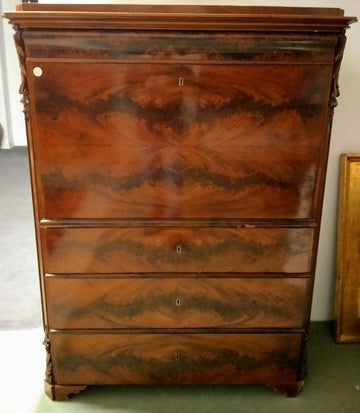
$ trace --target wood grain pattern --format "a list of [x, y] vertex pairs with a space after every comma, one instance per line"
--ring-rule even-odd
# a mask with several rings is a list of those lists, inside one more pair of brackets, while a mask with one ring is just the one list
[[262, 383], [294, 395], [302, 388], [306, 366], [307, 331], [332, 118], [338, 92], [337, 80], [345, 42], [345, 27], [357, 19], [345, 16], [341, 9], [317, 8], [109, 5], [27, 5], [19, 5], [16, 13], [5, 13], [16, 32], [15, 38], [22, 74], [22, 93], [27, 124], [45, 330], [46, 368], [46, 393], [53, 399], [63, 399], [91, 384], [173, 384]]
[[69, 385], [84, 384], [166, 384], [269, 383], [289, 383], [297, 381], [298, 360], [301, 346], [301, 334], [153, 334], [68, 334], [52, 333], [51, 335], [55, 382]]
[[226, 328], [302, 328], [304, 320], [304, 302], [309, 280], [300, 278], [272, 279], [213, 279], [205, 278], [199, 279], [179, 278], [161, 279], [151, 278], [143, 279], [125, 278], [119, 279], [113, 278], [101, 279], [93, 278], [47, 277], [46, 284], [50, 329], [77, 329], [136, 328]]
[[[117, 64], [45, 63], [40, 65], [44, 75], [30, 81], [35, 108], [32, 117], [37, 138], [36, 157], [40, 195], [41, 216], [45, 218], [302, 218], [314, 218], [314, 198], [319, 169], [323, 168], [321, 154], [327, 132], [330, 66], [288, 66], [272, 65], [268, 67], [195, 65]], [[179, 78], [184, 78], [184, 85], [179, 87]], [[33, 63], [27, 70], [32, 71]]]
[[155, 30], [164, 29], [168, 31], [180, 30], [197, 31], [223, 30], [228, 31], [271, 31], [292, 32], [296, 31], [309, 32], [341, 32], [352, 22], [356, 21], [356, 18], [344, 17], [344, 10], [331, 8], [271, 7], [238, 6], [234, 7], [230, 6], [140, 5], [43, 5], [22, 5], [17, 6], [17, 13], [9, 12], [5, 14], [12, 24], [18, 25], [22, 28], [31, 28], [84, 29], [115, 29], [119, 30], [138, 29], [146, 29]]
[[[46, 4], [23, 3], [16, 6], [16, 11], [40, 11], [44, 18], [48, 17], [50, 12], [53, 19], [60, 12], [74, 12], [82, 14], [97, 13], [131, 13], [135, 16], [137, 14], [146, 15], [165, 13], [164, 19], [167, 16], [175, 17], [173, 14], [184, 14], [191, 15], [195, 18], [199, 14], [204, 17], [221, 19], [222, 15], [247, 16], [264, 16], [264, 18], [269, 18], [269, 16], [278, 16], [280, 19], [282, 15], [302, 18], [327, 17], [340, 18], [344, 16], [344, 10], [339, 8], [327, 7], [296, 7], [262, 6], [239, 6], [217, 5], [188, 5], [182, 4], [180, 5], [138, 4]], [[15, 13], [20, 19], [21, 13]], [[71, 18], [71, 13], [68, 18]], [[108, 18], [108, 15], [103, 16]]]
[[290, 34], [286, 35], [273, 33], [268, 35], [249, 33], [244, 33], [240, 35], [235, 33], [211, 32], [206, 35], [188, 32], [163, 33], [164, 31], [152, 32], [144, 31], [106, 32], [90, 30], [68, 30], [59, 36], [57, 32], [50, 30], [35, 31], [29, 30], [24, 33], [28, 57], [34, 59], [75, 59], [143, 61], [166, 61], [171, 64], [175, 62], [219, 63], [226, 62], [239, 62], [250, 61], [254, 63], [278, 62], [285, 63], [307, 63], [311, 64], [324, 63], [331, 64], [333, 59], [333, 51], [337, 41], [337, 36], [330, 34], [309, 35]]
[[60, 273], [113, 273], [210, 272], [264, 272], [305, 273], [310, 270], [310, 260], [312, 248], [313, 229], [306, 228], [155, 228], [51, 228], [42, 230], [44, 262], [46, 272], [55, 274]]

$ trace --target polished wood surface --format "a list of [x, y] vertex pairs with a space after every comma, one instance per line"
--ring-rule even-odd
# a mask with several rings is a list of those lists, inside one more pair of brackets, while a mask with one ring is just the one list
[[37, 137], [36, 159], [38, 179], [41, 183], [40, 212], [43, 218], [137, 218], [314, 218], [314, 195], [322, 165], [321, 150], [325, 143], [328, 121], [327, 110], [331, 69], [327, 66], [256, 66], [176, 65], [39, 63], [43, 76], [31, 80], [34, 99], [33, 123]]
[[302, 389], [306, 372], [306, 347], [332, 117], [339, 93], [338, 78], [345, 42], [344, 29], [357, 19], [344, 16], [343, 10], [327, 8], [123, 5], [60, 5], [24, 4], [5, 14], [15, 29], [15, 40], [21, 71], [21, 93], [27, 127], [45, 332], [46, 366], [46, 392], [52, 400], [62, 400], [92, 384], [186, 384], [264, 383], [293, 397]]
[[161, 383], [172, 384], [281, 383], [296, 381], [301, 345], [301, 334], [105, 334], [71, 334], [51, 333], [55, 383], [82, 384], [157, 384]]
[[129, 273], [150, 272], [154, 273], [171, 272], [254, 272], [258, 273], [267, 272], [304, 273], [309, 271], [312, 247], [313, 229], [305, 228], [163, 228], [75, 228], [63, 229], [51, 228], [43, 230], [43, 250], [46, 273]]
[[191, 278], [136, 278], [76, 278], [69, 277], [46, 277], [46, 287], [49, 301], [48, 312], [51, 329], [72, 329], [147, 328], [214, 328], [262, 328], [302, 328], [305, 317], [303, 304], [309, 283], [307, 279], [297, 278], [241, 279], [203, 278], [199, 279]]
[[211, 32], [205, 36], [196, 32], [178, 32], [172, 33], [141, 31], [118, 31], [106, 32], [99, 30], [74, 30], [70, 29], [60, 34], [51, 30], [44, 30], [40, 32], [32, 30], [24, 32], [23, 36], [27, 46], [27, 56], [31, 59], [79, 59], [91, 62], [117, 61], [136, 62], [161, 62], [166, 61], [170, 63], [184, 62], [196, 64], [209, 62], [214, 63], [244, 63], [249, 62], [256, 64], [265, 63], [296, 63], [313, 64], [324, 63], [333, 64], [333, 51], [337, 41], [337, 36], [333, 34], [322, 34], [315, 37], [309, 34], [301, 34], [291, 33], [286, 35], [275, 33], [269, 33], [265, 35], [260, 33], [245, 33], [241, 35], [241, 42], [239, 42], [239, 35], [235, 33]]
[[[314, 7], [297, 7], [255, 6], [199, 5], [166, 5], [150, 4], [146, 5], [126, 4], [124, 5], [116, 4], [44, 4], [23, 3], [16, 6], [16, 11], [40, 11], [44, 14], [44, 12], [59, 12], [64, 11], [84, 14], [85, 13], [125, 13], [130, 12], [134, 14], [159, 13], [166, 13], [168, 16], [172, 14], [191, 14], [194, 18], [194, 15], [199, 14], [210, 16], [213, 14], [217, 14], [219, 18], [223, 17], [227, 14], [256, 16], [263, 15], [267, 18], [271, 15], [279, 16], [284, 15], [296, 17], [316, 16], [323, 17], [340, 17], [344, 16], [344, 11], [338, 8]], [[19, 13], [14, 14], [19, 17]]]
[[342, 9], [328, 8], [274, 7], [233, 6], [139, 5], [46, 5], [22, 4], [17, 6], [18, 11], [14, 13], [8, 12], [5, 15], [11, 23], [15, 22], [25, 28], [86, 28], [119, 29], [125, 30], [133, 28], [140, 29], [192, 30], [259, 31], [273, 31], [292, 32], [297, 31], [340, 32], [349, 24], [357, 20], [352, 17], [345, 17]]

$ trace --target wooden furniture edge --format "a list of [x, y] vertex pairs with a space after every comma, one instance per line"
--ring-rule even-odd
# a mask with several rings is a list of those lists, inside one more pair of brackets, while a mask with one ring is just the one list
[[64, 401], [68, 400], [71, 396], [77, 394], [82, 391], [86, 389], [88, 387], [85, 385], [61, 385], [51, 384], [45, 380], [44, 382], [45, 392], [45, 393], [51, 400], [56, 401]]
[[100, 27], [110, 29], [150, 29], [179, 30], [183, 29], [192, 30], [217, 30], [256, 31], [271, 29], [278, 31], [319, 31], [323, 32], [340, 31], [358, 20], [354, 17], [345, 17], [343, 9], [330, 8], [239, 6], [181, 6], [159, 5], [47, 5], [26, 3], [18, 5], [15, 12], [4, 12], [3, 17], [9, 19], [11, 24], [16, 24], [23, 28], [63, 28], [67, 27], [84, 29]]

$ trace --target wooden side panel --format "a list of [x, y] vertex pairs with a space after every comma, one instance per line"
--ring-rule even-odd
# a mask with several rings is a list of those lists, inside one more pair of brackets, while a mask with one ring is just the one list
[[68, 274], [85, 273], [152, 273], [187, 272], [191, 273], [210, 272], [244, 272], [305, 273], [309, 271], [313, 236], [313, 229], [307, 228], [158, 228], [138, 228], [50, 228], [42, 230], [44, 260], [46, 273], [64, 273]]
[[[32, 99], [32, 119], [37, 140], [35, 150], [39, 188], [40, 217], [45, 218], [271, 218], [314, 218], [316, 207], [314, 199], [320, 171], [324, 167], [321, 152], [325, 142], [328, 123], [328, 102], [331, 71], [331, 65], [207, 65], [83, 63], [39, 62], [43, 73], [39, 78], [31, 75], [29, 83]], [[28, 65], [28, 72], [32, 74], [35, 63]]]
[[301, 347], [301, 334], [159, 334], [71, 334], [51, 333], [52, 359], [56, 384], [76, 385], [81, 384], [181, 384], [254, 383], [290, 383], [296, 381]]
[[304, 303], [309, 279], [296, 278], [275, 279], [218, 279], [172, 278], [168, 279], [148, 278], [133, 278], [123, 279], [109, 278], [103, 279], [91, 278], [47, 277], [46, 284], [50, 329], [73, 329], [140, 328], [208, 328], [212, 327], [227, 328], [302, 328], [304, 320]]

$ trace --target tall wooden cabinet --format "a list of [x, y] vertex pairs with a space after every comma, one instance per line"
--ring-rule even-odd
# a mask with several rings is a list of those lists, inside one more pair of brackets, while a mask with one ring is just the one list
[[265, 384], [294, 396], [301, 389], [305, 374], [306, 348], [331, 122], [338, 92], [337, 81], [345, 41], [344, 30], [355, 19], [344, 17], [342, 10], [307, 8], [152, 6], [85, 6], [25, 4], [5, 15], [14, 27], [22, 77], [21, 89], [28, 136], [47, 356], [46, 393], [53, 399], [62, 399], [92, 384], [185, 384], [252, 383]]

